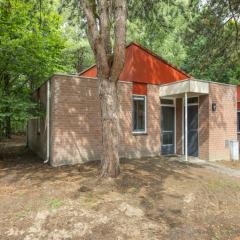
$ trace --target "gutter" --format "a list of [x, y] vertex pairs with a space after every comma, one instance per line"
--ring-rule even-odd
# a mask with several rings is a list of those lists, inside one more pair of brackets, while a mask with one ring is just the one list
[[46, 158], [44, 162], [44, 163], [48, 163], [50, 159], [50, 80], [48, 80], [47, 83], [47, 105], [46, 114], [46, 118], [47, 124], [46, 122], [47, 128], [47, 149]]

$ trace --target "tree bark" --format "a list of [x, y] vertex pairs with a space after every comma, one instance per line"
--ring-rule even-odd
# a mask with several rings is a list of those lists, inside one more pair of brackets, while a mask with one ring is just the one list
[[104, 177], [108, 176], [111, 177], [116, 177], [120, 174], [119, 156], [118, 152], [119, 144], [119, 132], [118, 101], [118, 97], [117, 82], [113, 82], [108, 79], [99, 79], [99, 93], [101, 110], [102, 124], [102, 136], [103, 150], [101, 162], [101, 176]]
[[[113, 0], [115, 1], [103, 0], [96, 1], [90, 0], [80, 0], [83, 9], [87, 20], [88, 28], [88, 33], [89, 42], [95, 56], [97, 68], [97, 77], [99, 81], [99, 93], [101, 110], [102, 124], [102, 139], [103, 151], [101, 163], [101, 177], [117, 177], [120, 173], [118, 148], [119, 146], [119, 129], [118, 106], [118, 80], [124, 65], [125, 57], [126, 24], [127, 14], [126, 0]], [[111, 32], [114, 26], [114, 39], [111, 39]], [[112, 44], [112, 40], [114, 40], [114, 44]]]

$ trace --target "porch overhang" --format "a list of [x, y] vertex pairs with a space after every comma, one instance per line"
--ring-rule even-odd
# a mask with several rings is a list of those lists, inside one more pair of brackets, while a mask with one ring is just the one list
[[205, 94], [209, 94], [209, 82], [204, 81], [202, 80], [192, 79], [188, 79], [186, 80], [178, 81], [173, 83], [162, 85], [160, 86], [159, 93], [160, 98], [179, 98], [184, 97], [184, 145], [185, 161], [188, 161], [188, 98], [193, 96], [197, 96]]
[[177, 82], [161, 85], [159, 91], [159, 96], [162, 97], [183, 97], [186, 92], [190, 98], [191, 95], [192, 96], [200, 95], [205, 94], [209, 94], [209, 82], [207, 82], [203, 80], [191, 79], [186, 79], [188, 80], [177, 81]]

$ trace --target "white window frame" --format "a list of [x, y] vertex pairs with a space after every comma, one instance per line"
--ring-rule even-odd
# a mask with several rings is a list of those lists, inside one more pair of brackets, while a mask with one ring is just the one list
[[[132, 97], [132, 133], [135, 134], [147, 134], [147, 96], [145, 95], [139, 95], [133, 94]], [[134, 130], [134, 102], [135, 98], [137, 100], [142, 100], [144, 97], [144, 109], [145, 107], [144, 115], [145, 119], [144, 120], [144, 130]]]
[[[166, 97], [162, 98], [162, 99], [166, 99], [173, 100], [173, 103], [171, 104], [166, 104], [162, 103], [160, 105], [160, 109], [162, 106], [173, 107], [174, 109], [174, 145], [173, 143], [174, 147], [174, 154], [176, 154], [176, 98], [171, 98]], [[162, 144], [161, 142], [161, 146], [166, 146], [169, 144]], [[161, 98], [160, 101], [161, 102]], [[171, 145], [170, 143], [169, 145]], [[161, 126], [160, 127], [161, 129]], [[162, 143], [162, 140], [161, 141]], [[161, 147], [160, 148], [161, 150]]]

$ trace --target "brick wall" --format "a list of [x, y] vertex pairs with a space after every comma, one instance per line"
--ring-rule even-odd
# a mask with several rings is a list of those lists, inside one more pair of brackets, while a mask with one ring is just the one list
[[[100, 106], [98, 96], [98, 80], [70, 76], [56, 75], [51, 80], [51, 147], [50, 151], [51, 160], [51, 164], [55, 166], [59, 165], [79, 163], [94, 160], [99, 160], [101, 157], [101, 125]], [[210, 83], [210, 90], [209, 95], [199, 96], [199, 157], [202, 159], [212, 160], [229, 159], [230, 154], [229, 149], [225, 145], [225, 140], [237, 139], [236, 87], [229, 85]], [[119, 82], [120, 120], [120, 139], [119, 152], [121, 157], [132, 157], [155, 156], [160, 154], [160, 110], [159, 85], [147, 85], [147, 134], [141, 135], [134, 135], [132, 132], [132, 83], [128, 82]], [[31, 120], [28, 125], [28, 143], [30, 148], [36, 152], [44, 159], [46, 155], [46, 130], [45, 119], [42, 117], [40, 127], [41, 133], [37, 135], [37, 119]], [[182, 99], [176, 99], [176, 150], [177, 154], [182, 154]], [[46, 101], [47, 87], [45, 83], [39, 90], [39, 96], [42, 104], [46, 108]], [[212, 110], [212, 103], [216, 103], [217, 109], [214, 113]], [[37, 98], [36, 93], [33, 97]]]
[[[33, 119], [32, 119], [28, 122], [27, 133], [27, 143], [29, 148], [38, 154], [41, 158], [45, 159], [46, 155], [46, 144], [47, 134], [45, 120], [45, 115], [37, 120], [37, 118]], [[47, 99], [47, 85], [45, 82], [45, 84], [41, 86], [41, 88], [33, 94], [33, 99], [40, 102], [43, 109], [43, 110], [46, 109]], [[38, 133], [38, 123], [40, 126], [40, 130]]]
[[[53, 100], [53, 105], [51, 113], [52, 125], [52, 133], [51, 164], [55, 166], [59, 165], [80, 163], [92, 160], [97, 160], [101, 158], [101, 125], [100, 106], [98, 96], [98, 81], [91, 79], [69, 76], [64, 76], [56, 75], [52, 80], [52, 90], [54, 95]], [[119, 149], [121, 157], [137, 157], [158, 155], [160, 148], [160, 102], [158, 92], [160, 88], [156, 85], [148, 85], [147, 108], [147, 134], [141, 135], [132, 135], [132, 83], [127, 83], [119, 82], [119, 89], [120, 113], [120, 142]]]
[[[225, 147], [225, 140], [231, 140], [229, 139], [237, 140], [237, 130], [236, 97], [236, 87], [231, 85], [222, 84], [214, 83], [210, 83], [209, 86], [210, 90], [209, 95], [203, 95], [199, 96], [199, 132], [198, 130], [199, 138], [199, 158], [212, 161], [224, 159], [225, 160], [229, 160], [230, 156], [230, 151], [228, 147]], [[178, 98], [180, 99], [176, 99], [176, 154], [182, 154], [182, 99]], [[216, 103], [217, 109], [214, 113], [212, 110], [212, 103]]]
[[201, 159], [208, 160], [209, 158], [209, 110], [210, 112], [209, 103], [209, 95], [202, 95], [200, 96], [199, 97], [199, 132], [198, 130], [199, 136], [199, 158]]
[[125, 83], [121, 82], [119, 87], [120, 91], [119, 93], [120, 107], [120, 157], [129, 157], [154, 156], [159, 155], [160, 151], [160, 105], [159, 90], [159, 86], [155, 85], [148, 85], [147, 106], [147, 134], [140, 135], [132, 133], [132, 83]]
[[79, 77], [63, 76], [55, 76], [52, 80], [52, 92], [54, 92], [52, 114], [52, 133], [51, 164], [55, 166], [60, 165], [77, 163], [100, 159], [101, 153], [101, 130], [100, 107], [98, 99], [98, 94], [97, 81], [89, 79], [80, 79]]
[[[209, 88], [210, 88], [209, 99], [209, 160], [229, 160], [230, 156], [229, 148], [225, 146], [225, 140], [231, 140], [229, 139], [237, 140], [237, 95], [236, 86], [213, 83], [210, 83]], [[216, 103], [216, 110], [214, 113], [212, 110], [212, 103]]]

